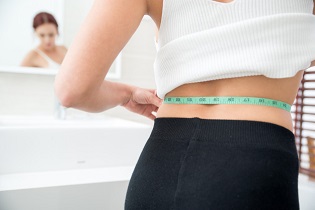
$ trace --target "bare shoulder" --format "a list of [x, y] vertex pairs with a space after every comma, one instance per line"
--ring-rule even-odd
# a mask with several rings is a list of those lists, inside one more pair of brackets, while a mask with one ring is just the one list
[[37, 60], [39, 55], [38, 54], [35, 50], [34, 51], [33, 49], [29, 51], [25, 56], [22, 61], [20, 65], [22, 66], [29, 67], [33, 67], [37, 65], [35, 65], [36, 61]]
[[67, 52], [67, 48], [65, 46], [61, 45], [60, 45], [58, 46], [57, 47], [58, 51], [62, 53], [64, 56]]

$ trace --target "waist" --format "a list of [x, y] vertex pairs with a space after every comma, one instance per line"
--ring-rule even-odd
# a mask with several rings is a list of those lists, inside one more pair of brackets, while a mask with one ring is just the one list
[[248, 104], [167, 104], [163, 103], [159, 108], [156, 117], [159, 118], [166, 117], [189, 118], [197, 117], [203, 119], [219, 119], [242, 120], [248, 120], [266, 122], [273, 123], [281, 126], [293, 132], [292, 116], [288, 111], [274, 107], [268, 106], [260, 106]]
[[[177, 104], [164, 102], [159, 108], [157, 113], [157, 117], [179, 117], [186, 118], [197, 117], [207, 119], [225, 119], [248, 120], [260, 121], [273, 123], [284, 127], [293, 132], [293, 124], [291, 114], [289, 110], [294, 101], [303, 72], [301, 70], [295, 77], [280, 79], [273, 79], [262, 76], [243, 77], [209, 81], [206, 82], [186, 84], [177, 88], [166, 94], [165, 100], [170, 100], [167, 98], [172, 97], [172, 101], [177, 99], [175, 98], [186, 97], [186, 103], [188, 98], [194, 98], [191, 100], [207, 100], [207, 96], [211, 96], [210, 100], [226, 98], [227, 102], [226, 104], [220, 102], [216, 103], [201, 103], [197, 104], [191, 103]], [[267, 106], [263, 104], [247, 103], [231, 103], [227, 100], [235, 100], [235, 98], [240, 98], [244, 99], [249, 98], [258, 100], [263, 99], [267, 100], [272, 103], [280, 103], [280, 106], [286, 105], [285, 110], [275, 106]], [[197, 99], [193, 97], [198, 97]]]

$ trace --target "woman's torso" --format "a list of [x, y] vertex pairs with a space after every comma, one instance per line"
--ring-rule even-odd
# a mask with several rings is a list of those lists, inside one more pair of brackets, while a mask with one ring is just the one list
[[[223, 79], [215, 80], [203, 82], [186, 84], [180, 86], [166, 94], [166, 96], [243, 96], [268, 98], [285, 102], [292, 105], [294, 101], [303, 75], [304, 69], [301, 69], [294, 77], [288, 78], [274, 79], [263, 76], [251, 76]], [[157, 117], [196, 117], [208, 119], [236, 119], [262, 121], [268, 122], [280, 125], [292, 131], [293, 131], [293, 126], [290, 112], [275, 107], [252, 105], [244, 105], [240, 104], [230, 105], [219, 104], [219, 105], [168, 104], [161, 104], [157, 113]], [[154, 1], [148, 1], [149, 14], [159, 28], [161, 19], [163, 0], [158, 0]], [[231, 2], [228, 0], [221, 0], [221, 2]], [[311, 64], [314, 65], [315, 61]]]
[[33, 62], [36, 67], [49, 68], [60, 66], [64, 58], [66, 53], [66, 49], [62, 46], [56, 46], [55, 50], [50, 51], [52, 52], [47, 52], [43, 50], [39, 49], [35, 49], [36, 53], [37, 56], [35, 57]]

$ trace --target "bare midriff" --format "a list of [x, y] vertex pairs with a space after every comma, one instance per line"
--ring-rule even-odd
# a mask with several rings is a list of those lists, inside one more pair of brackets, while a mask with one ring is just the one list
[[[291, 105], [293, 104], [303, 75], [303, 70], [301, 70], [293, 77], [277, 79], [272, 78], [268, 78], [264, 76], [251, 76], [214, 80], [204, 82], [184, 84], [167, 93], [165, 97], [170, 97], [215, 96], [236, 96], [259, 97], [282, 101]], [[198, 104], [165, 104], [163, 103], [157, 112], [157, 117], [172, 117], [189, 118], [196, 117], [204, 119], [224, 119], [260, 121], [273, 123], [284, 127], [293, 132], [293, 123], [291, 113], [285, 110], [275, 107], [260, 105], [238, 104], [215, 104], [204, 105]]]

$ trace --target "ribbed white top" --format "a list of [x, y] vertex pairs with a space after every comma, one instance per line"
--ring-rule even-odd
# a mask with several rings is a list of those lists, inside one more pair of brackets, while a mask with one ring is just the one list
[[164, 0], [162, 16], [157, 47], [158, 51], [154, 64], [154, 70], [157, 88], [157, 94], [160, 98], [164, 98], [165, 94], [182, 84], [227, 78], [257, 75], [264, 75], [271, 78], [279, 78], [292, 77], [300, 70], [307, 69], [315, 58], [315, 17], [313, 13], [313, 0], [235, 0], [230, 3], [222, 3], [211, 0]]

